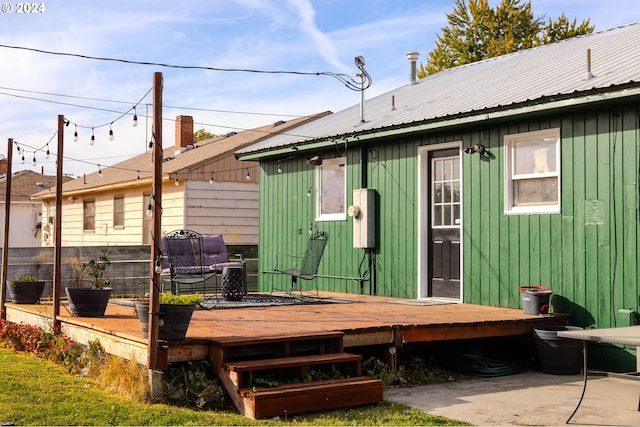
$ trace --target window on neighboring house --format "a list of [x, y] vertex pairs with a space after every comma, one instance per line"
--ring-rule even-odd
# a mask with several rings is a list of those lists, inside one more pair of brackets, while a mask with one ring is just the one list
[[85, 199], [83, 202], [83, 231], [95, 231], [95, 200], [91, 199]]
[[316, 220], [321, 221], [342, 220], [346, 220], [346, 157], [323, 160], [322, 165], [317, 166], [316, 173]]
[[124, 200], [124, 195], [115, 195], [113, 201], [113, 216], [114, 228], [123, 229], [125, 224], [124, 213], [124, 209], [125, 205]]
[[560, 132], [557, 128], [509, 135], [504, 136], [505, 148], [505, 214], [560, 213]]

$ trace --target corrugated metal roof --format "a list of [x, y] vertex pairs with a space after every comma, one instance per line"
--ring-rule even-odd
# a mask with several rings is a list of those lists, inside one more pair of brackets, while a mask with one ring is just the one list
[[[640, 22], [627, 25], [570, 39], [446, 70], [419, 80], [414, 86], [408, 84], [366, 101], [364, 111], [364, 124], [360, 119], [360, 103], [351, 107], [298, 128], [294, 134], [279, 135], [235, 152], [237, 156], [271, 150], [295, 144], [300, 144], [362, 132], [430, 121], [529, 102], [541, 101], [548, 98], [605, 89], [640, 81]], [[591, 54], [591, 68], [592, 78], [587, 78], [587, 49]], [[394, 98], [395, 109], [391, 109]]]

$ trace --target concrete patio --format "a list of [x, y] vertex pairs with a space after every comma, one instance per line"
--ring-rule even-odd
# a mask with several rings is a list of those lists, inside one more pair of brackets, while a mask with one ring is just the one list
[[[384, 398], [393, 402], [402, 403], [429, 413], [468, 422], [480, 426], [495, 426], [564, 425], [574, 410], [580, 398], [583, 386], [583, 375], [552, 375], [534, 371], [528, 371], [521, 374], [490, 378], [480, 378], [436, 385], [391, 389], [385, 391]], [[636, 426], [640, 425], [640, 413], [638, 409], [640, 390], [640, 383], [636, 380], [590, 376], [582, 404], [568, 425], [579, 425]]]

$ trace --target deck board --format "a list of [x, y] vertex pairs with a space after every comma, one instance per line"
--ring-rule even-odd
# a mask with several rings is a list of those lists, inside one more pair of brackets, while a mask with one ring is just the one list
[[[348, 299], [353, 303], [316, 304], [206, 310], [194, 311], [185, 342], [171, 343], [169, 350], [169, 361], [188, 360], [192, 358], [202, 358], [204, 352], [202, 346], [217, 340], [247, 339], [332, 332], [344, 332], [344, 347], [379, 344], [399, 345], [412, 342], [525, 334], [535, 327], [553, 324], [568, 324], [570, 318], [565, 315], [527, 315], [520, 309], [514, 309], [455, 303], [445, 304], [430, 304], [426, 302], [381, 297], [334, 293], [321, 293], [322, 298], [335, 298], [341, 301]], [[68, 310], [64, 302], [60, 310], [64, 331], [66, 325], [83, 339], [94, 329], [101, 339], [111, 334], [121, 347], [123, 341], [130, 340], [133, 348], [148, 341], [141, 335], [139, 323], [132, 307], [110, 303], [104, 318], [82, 318], [66, 316]], [[42, 317], [50, 316], [53, 307], [45, 305], [19, 306], [7, 303], [7, 320], [18, 322], [22, 321], [41, 326], [43, 321]], [[76, 331], [82, 328], [87, 330], [80, 334]], [[189, 351], [188, 346], [194, 346], [193, 351]]]

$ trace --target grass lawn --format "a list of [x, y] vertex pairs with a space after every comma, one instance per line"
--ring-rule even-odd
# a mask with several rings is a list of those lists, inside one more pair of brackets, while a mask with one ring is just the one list
[[469, 425], [462, 422], [428, 414], [403, 405], [386, 402], [376, 405], [324, 412], [258, 420], [251, 420], [234, 412], [200, 411], [160, 404], [148, 404], [134, 403], [104, 390], [95, 380], [71, 375], [61, 366], [24, 353], [17, 353], [10, 349], [0, 348], [0, 423], [11, 423], [15, 425], [218, 425], [382, 425], [404, 426], [433, 425]]

